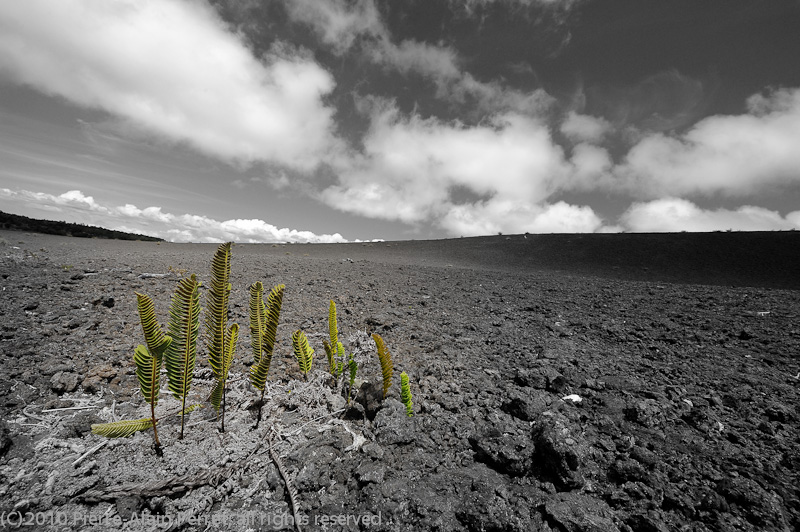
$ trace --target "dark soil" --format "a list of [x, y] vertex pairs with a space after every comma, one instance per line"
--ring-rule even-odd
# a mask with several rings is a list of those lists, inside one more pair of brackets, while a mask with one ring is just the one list
[[[443, 241], [333, 245], [237, 245], [233, 248], [231, 316], [243, 331], [231, 374], [224, 434], [210, 407], [191, 413], [183, 441], [176, 417], [158, 424], [165, 456], [155, 456], [151, 431], [112, 441], [90, 434], [90, 424], [149, 415], [138, 389], [132, 358], [135, 345], [143, 343], [134, 290], [152, 295], [161, 321], [166, 323], [170, 297], [181, 274], [196, 273], [205, 284], [215, 245], [103, 241], [0, 231], [0, 500], [0, 529], [31, 523], [31, 530], [292, 530], [289, 492], [269, 452], [269, 436], [294, 490], [304, 530], [554, 531], [562, 532], [787, 531], [800, 529], [800, 438], [798, 412], [800, 329], [799, 233], [727, 233], [696, 235], [520, 235]], [[263, 422], [255, 429], [257, 395], [245, 379], [249, 364], [248, 285], [257, 281], [287, 285]], [[327, 337], [328, 299], [338, 303], [340, 335], [359, 363], [360, 396], [341, 418], [345, 400], [329, 378], [321, 339]], [[369, 333], [381, 333], [394, 359], [396, 381], [401, 370], [410, 374], [415, 416], [406, 417], [397, 382], [383, 402], [375, 392], [382, 376]], [[310, 380], [304, 381], [291, 354], [291, 333], [303, 328], [316, 352]], [[204, 348], [200, 350], [193, 389], [196, 402], [204, 400], [212, 387]], [[177, 404], [163, 385], [159, 409], [170, 410]]]

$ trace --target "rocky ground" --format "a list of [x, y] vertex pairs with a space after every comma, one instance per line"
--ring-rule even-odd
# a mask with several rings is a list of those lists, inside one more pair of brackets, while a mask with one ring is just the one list
[[[382, 243], [337, 245], [236, 245], [233, 249], [231, 319], [243, 327], [232, 371], [224, 434], [209, 406], [188, 416], [185, 439], [179, 441], [179, 417], [159, 424], [164, 456], [155, 456], [151, 430], [113, 441], [90, 434], [90, 424], [149, 415], [134, 377], [133, 350], [142, 340], [134, 290], [152, 295], [161, 321], [166, 321], [170, 296], [180, 275], [195, 273], [206, 283], [214, 245], [103, 241], [0, 231], [0, 529], [71, 530], [293, 530], [290, 493], [272, 456], [277, 456], [295, 493], [302, 530], [569, 531], [787, 531], [800, 529], [800, 442], [798, 400], [800, 334], [798, 274], [773, 254], [766, 265], [733, 260], [720, 235], [702, 248], [706, 263], [646, 261], [653, 251], [627, 262], [603, 240], [604, 255], [580, 259], [551, 245], [549, 258], [565, 252], [574, 268], [525, 252], [547, 241], [521, 235], [427, 243]], [[247, 303], [250, 282], [287, 285], [263, 422], [255, 428], [255, 393], [245, 378], [250, 360]], [[322, 340], [326, 337], [328, 299], [338, 304], [340, 333], [360, 364], [362, 384], [356, 404], [344, 412], [345, 400], [327, 376]], [[396, 384], [382, 403], [372, 396], [381, 374], [369, 333], [381, 333], [400, 371], [410, 374], [415, 416], [406, 417]], [[303, 328], [316, 352], [310, 380], [304, 381], [291, 354], [291, 332]], [[211, 390], [211, 371], [201, 349], [193, 389], [198, 402]], [[178, 405], [162, 387], [161, 413]], [[700, 279], [726, 285], [685, 284]]]

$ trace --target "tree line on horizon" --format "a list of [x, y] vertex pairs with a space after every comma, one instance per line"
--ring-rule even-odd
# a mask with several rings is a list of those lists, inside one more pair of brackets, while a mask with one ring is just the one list
[[163, 242], [161, 238], [107, 229], [105, 228], [61, 221], [44, 220], [31, 218], [25, 216], [6, 213], [0, 210], [0, 229], [9, 230], [35, 232], [54, 235], [87, 238], [96, 238], [140, 241]]

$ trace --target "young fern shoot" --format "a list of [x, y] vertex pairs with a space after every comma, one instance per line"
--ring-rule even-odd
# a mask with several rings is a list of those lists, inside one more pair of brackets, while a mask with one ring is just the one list
[[[205, 321], [205, 337], [209, 360], [216, 382], [209, 399], [219, 418], [222, 407], [222, 416], [224, 420], [224, 407], [222, 403], [230, 361], [228, 355], [232, 357], [234, 353], [227, 353], [226, 348], [228, 343], [226, 339], [227, 329], [228, 307], [231, 286], [229, 282], [231, 262], [231, 242], [219, 246], [212, 260], [210, 287], [206, 298]], [[221, 429], [224, 433], [224, 421]]]
[[296, 330], [292, 337], [294, 354], [298, 362], [300, 369], [307, 381], [308, 377], [308, 373], [312, 367], [313, 357], [313, 351], [310, 347], [305, 334], [300, 330]]
[[266, 382], [272, 360], [282, 302], [285, 286], [281, 284], [276, 286], [270, 291], [266, 305], [263, 301], [263, 284], [259, 281], [250, 286], [250, 325], [254, 362], [250, 369], [249, 377], [252, 385], [261, 392], [259, 403], [259, 408], [256, 426], [260, 423]]
[[199, 296], [199, 283], [194, 274], [187, 278], [181, 279], [172, 298], [168, 330], [172, 340], [167, 349], [164, 356], [168, 379], [168, 389], [182, 405], [181, 412], [181, 429], [179, 439], [183, 439], [185, 415], [187, 412], [186, 399], [190, 390], [195, 366], [200, 309]]
[[328, 321], [329, 335], [329, 340], [323, 340], [323, 344], [327, 357], [330, 374], [334, 377], [335, 381], [340, 377], [345, 367], [344, 352], [344, 348], [342, 344], [338, 339], [338, 330], [336, 306], [334, 301], [330, 300]]
[[134, 420], [126, 420], [110, 423], [92, 425], [92, 432], [96, 434], [111, 437], [123, 437], [128, 436], [138, 431], [153, 427], [154, 445], [155, 451], [158, 456], [162, 456], [161, 444], [158, 437], [157, 422], [155, 415], [155, 407], [158, 402], [160, 390], [160, 373], [164, 354], [173, 339], [164, 335], [156, 320], [153, 301], [147, 295], [136, 293], [137, 299], [137, 305], [146, 345], [138, 345], [134, 354], [134, 362], [142, 396], [150, 406], [151, 417]]
[[220, 432], [225, 433], [225, 396], [226, 388], [225, 384], [227, 380], [230, 367], [237, 344], [239, 327], [235, 322], [229, 328], [226, 334], [223, 349], [222, 364], [219, 370], [218, 379], [209, 399], [212, 404], [216, 407], [219, 416], [221, 411], [221, 425]]
[[401, 400], [405, 407], [408, 418], [413, 416], [412, 395], [410, 389], [409, 380], [408, 376], [406, 372], [402, 372], [400, 376], [401, 378]]
[[164, 353], [172, 341], [171, 337], [164, 335], [156, 319], [153, 300], [148, 296], [137, 292], [137, 306], [146, 344], [137, 346], [134, 356], [134, 362], [136, 366], [136, 374], [139, 382], [142, 395], [150, 406], [156, 454], [161, 456], [161, 446], [158, 437], [155, 414], [155, 406], [157, 405], [160, 391], [160, 374]]
[[383, 398], [385, 399], [392, 382], [394, 369], [391, 355], [386, 346], [384, 341], [381, 336], [375, 333], [372, 336], [377, 348], [377, 352], [382, 370], [383, 386]]

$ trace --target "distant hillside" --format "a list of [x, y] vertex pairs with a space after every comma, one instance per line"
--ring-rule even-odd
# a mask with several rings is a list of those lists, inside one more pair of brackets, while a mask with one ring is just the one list
[[52, 221], [29, 218], [24, 216], [11, 214], [0, 211], [0, 229], [24, 231], [72, 237], [148, 241], [165, 241], [162, 239], [138, 234], [134, 234], [81, 224], [69, 223], [62, 221]]

